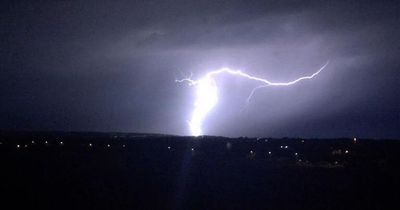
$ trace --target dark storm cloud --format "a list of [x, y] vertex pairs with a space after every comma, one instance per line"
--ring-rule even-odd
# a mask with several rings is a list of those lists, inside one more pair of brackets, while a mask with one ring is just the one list
[[329, 59], [330, 63], [325, 71], [314, 80], [299, 84], [292, 88], [269, 88], [258, 91], [249, 106], [243, 111], [244, 101], [251, 88], [257, 85], [251, 82], [224, 76], [219, 79], [221, 86], [220, 103], [209, 116], [205, 128], [207, 133], [232, 136], [247, 135], [332, 137], [337, 136], [399, 137], [400, 112], [398, 60], [399, 46], [399, 4], [393, 1], [366, 2], [350, 1], [330, 2], [320, 1], [225, 1], [103, 1], [28, 1], [4, 3], [1, 16], [1, 93], [2, 101], [0, 126], [4, 129], [40, 129], [161, 132], [165, 133], [188, 134], [186, 122], [189, 118], [193, 102], [192, 88], [175, 84], [174, 79], [192, 73], [196, 79], [207, 71], [225, 66], [242, 69], [249, 73], [277, 81], [286, 81], [313, 72]]

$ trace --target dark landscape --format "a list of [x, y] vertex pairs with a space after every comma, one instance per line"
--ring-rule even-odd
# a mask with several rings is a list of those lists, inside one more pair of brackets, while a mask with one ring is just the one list
[[0, 210], [18, 209], [61, 210], [97, 209], [114, 210], [210, 210], [259, 210], [287, 209], [291, 210], [400, 209], [400, 0], [344, 0], [336, 1], [308, 0], [39, 0], [0, 1]]
[[32, 132], [2, 132], [0, 137], [1, 185], [1, 202], [5, 209], [21, 209], [25, 207], [40, 209], [397, 209], [399, 197], [399, 178], [400, 142], [392, 140], [344, 139], [318, 139], [230, 138], [206, 136], [200, 137], [190, 137], [146, 134], [100, 133]]

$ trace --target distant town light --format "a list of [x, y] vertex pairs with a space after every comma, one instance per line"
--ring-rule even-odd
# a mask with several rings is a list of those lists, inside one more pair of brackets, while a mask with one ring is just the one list
[[194, 151], [194, 148], [191, 148], [191, 151]]
[[250, 153], [251, 154], [253, 154], [255, 152], [251, 150]]
[[283, 147], [284, 146], [280, 146], [281, 150]]
[[273, 153], [269, 151], [268, 154], [271, 155]]
[[350, 152], [347, 150], [345, 150], [345, 154], [348, 154]]
[[17, 148], [20, 148], [20, 145], [17, 145]]
[[61, 140], [60, 143], [60, 145], [63, 145], [64, 144]]
[[296, 151], [295, 156], [298, 156], [298, 153]]
[[35, 144], [35, 141], [31, 140], [33, 141], [30, 143]]
[[168, 147], [167, 147], [169, 151], [171, 148], [169, 145]]
[[29, 146], [25, 144], [24, 147], [27, 148]]
[[89, 143], [89, 147], [92, 147], [92, 143]]
[[357, 142], [357, 138], [353, 138], [353, 142], [356, 143]]
[[289, 146], [285, 146], [285, 149], [289, 148], [287, 147]]
[[45, 144], [48, 144], [48, 141], [45, 141]]
[[125, 144], [124, 144], [121, 146], [125, 148]]
[[110, 147], [110, 144], [107, 144], [107, 147]]
[[232, 147], [232, 143], [231, 142], [228, 142], [226, 143], [226, 147], [229, 151]]

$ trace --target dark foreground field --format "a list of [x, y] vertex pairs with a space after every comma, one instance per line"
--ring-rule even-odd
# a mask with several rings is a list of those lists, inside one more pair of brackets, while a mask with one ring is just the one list
[[233, 139], [214, 137], [193, 138], [156, 135], [99, 134], [94, 133], [0, 133], [0, 155], [1, 173], [0, 177], [1, 209], [21, 209], [26, 207], [38, 209], [283, 209], [399, 209], [400, 195], [399, 167], [400, 155], [400, 141], [351, 139], [320, 140], [286, 139]]

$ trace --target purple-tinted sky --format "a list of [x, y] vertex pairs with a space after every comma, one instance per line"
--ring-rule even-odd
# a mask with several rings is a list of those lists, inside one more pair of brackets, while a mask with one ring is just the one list
[[16, 1], [2, 2], [0, 8], [0, 95], [0, 130], [66, 130], [148, 132], [189, 135], [187, 123], [193, 107], [194, 88], [175, 83], [175, 79], [187, 76], [192, 72], [194, 78], [199, 78], [208, 71], [224, 67], [236, 69], [274, 81], [288, 81], [314, 72], [329, 59], [331, 63], [317, 78], [288, 87], [270, 87], [258, 91], [247, 108], [243, 108], [247, 95], [258, 83], [227, 76], [218, 77], [220, 101], [205, 121], [204, 132], [211, 135], [240, 136], [343, 137], [400, 138], [400, 26], [400, 4], [395, 1], [220, 1], [93, 1], [87, 0], [45, 1]]

